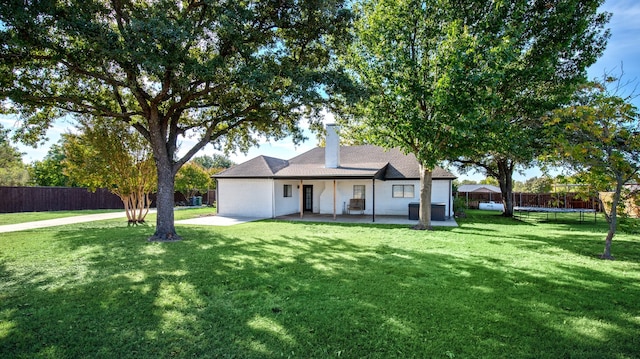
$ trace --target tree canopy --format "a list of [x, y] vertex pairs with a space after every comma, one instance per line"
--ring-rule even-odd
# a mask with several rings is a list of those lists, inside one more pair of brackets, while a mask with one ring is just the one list
[[66, 158], [64, 151], [65, 137], [63, 136], [57, 144], [52, 144], [43, 160], [33, 162], [30, 169], [32, 176], [32, 180], [35, 185], [41, 186], [77, 187], [77, 183], [71, 179], [65, 173], [65, 167], [64, 163]]
[[211, 179], [207, 171], [201, 166], [193, 161], [191, 161], [183, 166], [178, 172], [176, 176], [175, 186], [176, 190], [184, 195], [187, 200], [190, 200], [199, 191], [207, 190], [210, 184]]
[[138, 133], [122, 122], [115, 126], [96, 119], [89, 118], [82, 121], [78, 134], [66, 134], [63, 144], [65, 174], [72, 180], [94, 191], [98, 188], [106, 188], [111, 192], [119, 196], [123, 203], [128, 220], [130, 224], [143, 223], [151, 203], [149, 196], [157, 187], [157, 181], [155, 165], [148, 142]]
[[617, 93], [619, 89], [607, 88], [618, 80], [606, 77], [604, 81], [594, 82], [579, 91], [573, 104], [555, 111], [545, 122], [549, 136], [553, 138], [555, 151], [551, 153], [551, 159], [564, 164], [577, 173], [577, 176], [595, 192], [612, 191], [613, 195], [610, 205], [610, 213], [605, 213], [610, 227], [605, 240], [605, 247], [602, 258], [611, 259], [611, 246], [617, 225], [618, 206], [629, 192], [624, 185], [640, 183], [640, 112], [631, 102], [631, 96], [622, 96]]
[[[357, 116], [355, 133], [373, 143], [400, 148], [415, 155], [423, 166], [425, 178], [429, 179], [429, 170], [446, 160], [476, 165], [485, 169], [485, 174], [499, 179], [504, 198], [511, 198], [512, 174], [517, 164], [529, 164], [544, 144], [540, 140], [540, 116], [566, 102], [578, 84], [585, 80], [585, 68], [594, 62], [604, 49], [608, 33], [602, 29], [609, 16], [596, 11], [603, 0], [565, 0], [554, 2], [522, 0], [501, 2], [457, 1], [422, 1], [360, 0], [354, 6], [359, 16], [355, 28], [356, 39], [350, 55], [345, 61], [353, 71], [355, 79], [366, 85], [369, 97]], [[421, 202], [430, 201], [430, 196], [421, 191]], [[427, 181], [422, 182], [427, 193], [430, 188]], [[428, 216], [428, 211], [420, 210], [423, 216]], [[507, 203], [506, 208], [512, 209], [512, 203]]]
[[[318, 122], [318, 110], [335, 98], [334, 94], [350, 84], [331, 60], [348, 38], [347, 31], [352, 16], [341, 0], [262, 1], [258, 2], [141, 0], [119, 1], [91, 0], [72, 0], [67, 2], [36, 1], [27, 3], [10, 1], [0, 2], [0, 99], [4, 101], [3, 110], [21, 114], [24, 139], [34, 142], [40, 138], [53, 119], [70, 113], [95, 116], [111, 124], [124, 123], [136, 129], [151, 145], [158, 172], [158, 213], [156, 231], [152, 240], [174, 240], [180, 238], [175, 231], [173, 216], [174, 178], [180, 167], [208, 143], [225, 150], [246, 150], [258, 138], [280, 138], [291, 134], [296, 142], [303, 138], [297, 122], [304, 116]], [[179, 141], [185, 135], [197, 140], [181, 157], [177, 156]]]
[[476, 89], [478, 85], [470, 86], [468, 81], [482, 81], [472, 64], [479, 60], [474, 49], [475, 40], [459, 16], [461, 10], [458, 5], [445, 2], [401, 1], [382, 0], [376, 1], [362, 0], [353, 5], [358, 16], [354, 31], [356, 39], [345, 62], [352, 71], [355, 80], [363, 84], [367, 91], [367, 100], [359, 107], [348, 125], [357, 128], [345, 131], [360, 138], [355, 141], [372, 143], [386, 147], [397, 147], [408, 153], [414, 154], [421, 166], [420, 217], [418, 228], [430, 228], [431, 174], [435, 166], [446, 159], [459, 156], [466, 152], [473, 139], [473, 131], [481, 123], [470, 105], [472, 99], [483, 94], [470, 93], [467, 89]]
[[17, 148], [11, 144], [9, 136], [9, 130], [3, 128], [0, 124], [0, 186], [18, 186], [27, 184], [29, 180], [29, 174], [27, 168], [22, 161], [22, 155]]
[[530, 167], [536, 158], [549, 148], [550, 140], [545, 138], [541, 118], [551, 111], [568, 103], [577, 87], [586, 81], [586, 70], [604, 51], [609, 34], [604, 28], [609, 19], [609, 14], [597, 12], [603, 0], [565, 0], [552, 2], [519, 0], [507, 2], [488, 2], [469, 8], [468, 17], [465, 23], [470, 23], [471, 31], [478, 40], [477, 49], [487, 61], [479, 62], [477, 71], [492, 80], [482, 82], [488, 96], [475, 104], [487, 120], [487, 127], [482, 139], [476, 142], [472, 153], [458, 158], [461, 170], [471, 167], [481, 170], [486, 175], [498, 179], [505, 204], [504, 216], [513, 216], [513, 174], [516, 169]]
[[200, 156], [193, 158], [193, 162], [197, 163], [199, 165], [206, 170], [230, 168], [232, 166], [236, 164], [226, 156], [219, 154], [215, 154], [212, 156], [206, 155]]

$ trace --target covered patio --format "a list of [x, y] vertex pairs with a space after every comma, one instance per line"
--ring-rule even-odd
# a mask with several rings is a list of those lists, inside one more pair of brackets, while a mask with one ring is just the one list
[[[411, 226], [415, 225], [419, 222], [415, 220], [409, 220], [407, 216], [379, 215], [375, 215], [375, 222], [373, 222], [373, 215], [335, 215], [335, 219], [333, 214], [318, 214], [306, 213], [302, 218], [299, 213], [292, 214], [283, 216], [279, 216], [274, 219], [279, 220], [297, 222], [316, 222], [339, 223], [351, 223], [374, 224], [383, 224], [404, 225]], [[457, 227], [458, 225], [455, 219], [451, 218], [444, 221], [431, 221], [431, 225], [434, 227]]]

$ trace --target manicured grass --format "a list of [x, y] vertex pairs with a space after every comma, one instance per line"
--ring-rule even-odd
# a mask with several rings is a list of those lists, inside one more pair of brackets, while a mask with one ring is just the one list
[[[34, 212], [4, 213], [0, 213], [0, 225], [5, 225], [23, 223], [61, 218], [68, 217], [105, 213], [120, 212], [124, 212], [124, 210], [108, 210], [86, 210], [64, 211]], [[175, 216], [176, 220], [187, 219], [203, 215], [211, 215], [215, 213], [215, 207], [176, 207]], [[155, 222], [156, 216], [151, 212], [146, 218], [146, 222]]]
[[176, 243], [150, 243], [145, 240], [153, 229], [147, 225], [132, 227], [114, 220], [7, 234], [0, 237], [0, 351], [3, 357], [34, 358], [333, 358], [640, 358], [640, 244], [636, 236], [621, 234], [614, 239], [615, 262], [597, 259], [602, 250], [606, 223], [543, 223], [504, 219], [491, 212], [471, 212], [458, 228], [416, 232], [400, 226], [322, 224], [263, 221], [229, 227], [179, 226], [179, 233], [186, 239]]
[[116, 212], [124, 210], [77, 210], [75, 211], [60, 211], [38, 212], [29, 212], [7, 213], [0, 213], [0, 225], [14, 224], [45, 220], [76, 216], [94, 214]]

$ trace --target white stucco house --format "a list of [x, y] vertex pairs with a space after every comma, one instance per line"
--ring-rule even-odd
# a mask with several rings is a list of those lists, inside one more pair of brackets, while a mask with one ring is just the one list
[[[217, 207], [218, 215], [271, 218], [298, 213], [303, 217], [305, 213], [338, 215], [359, 213], [372, 216], [375, 222], [375, 215], [407, 215], [409, 204], [419, 202], [419, 164], [414, 155], [407, 155], [396, 149], [387, 150], [377, 146], [368, 145], [358, 146], [340, 146], [335, 125], [327, 125], [326, 147], [317, 147], [289, 160], [259, 156], [213, 176], [217, 181]], [[447, 218], [452, 216], [452, 181], [457, 177], [442, 168], [436, 168], [433, 172], [432, 202], [444, 205]], [[363, 199], [359, 203], [364, 204], [362, 210], [350, 211], [349, 205], [353, 199]]]

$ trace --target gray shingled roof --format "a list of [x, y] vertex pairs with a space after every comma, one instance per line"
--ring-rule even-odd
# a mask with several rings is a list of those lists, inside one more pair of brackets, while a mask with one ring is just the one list
[[[270, 157], [260, 156], [224, 171], [213, 176], [217, 178], [350, 178], [377, 178], [386, 180], [403, 179], [419, 179], [419, 165], [414, 155], [410, 154], [406, 155], [397, 149], [386, 150], [378, 146], [366, 145], [362, 146], [340, 146], [340, 168], [325, 168], [325, 148], [317, 147], [287, 161]], [[456, 179], [454, 175], [438, 166], [433, 173], [433, 179]]]
[[466, 184], [464, 185], [460, 185], [458, 188], [458, 192], [471, 192], [490, 193], [488, 192], [497, 193], [501, 193], [501, 191], [499, 187], [493, 185], [481, 184]]
[[272, 157], [264, 156], [259, 156], [248, 161], [230, 168], [214, 176], [215, 177], [239, 177], [243, 178], [250, 177], [273, 177], [275, 173], [289, 165], [288, 161]]

